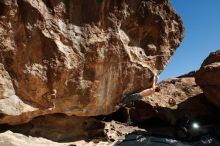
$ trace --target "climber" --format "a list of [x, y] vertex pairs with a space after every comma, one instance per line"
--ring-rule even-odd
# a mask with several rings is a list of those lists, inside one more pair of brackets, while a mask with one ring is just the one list
[[152, 83], [153, 81], [153, 84], [151, 88], [143, 90], [143, 91], [136, 93], [123, 97], [122, 102], [123, 104], [127, 104], [133, 101], [136, 101], [142, 99], [144, 97], [152, 95], [155, 91], [157, 89], [156, 85], [157, 79], [158, 81], [158, 76], [156, 75], [155, 74], [151, 80]]

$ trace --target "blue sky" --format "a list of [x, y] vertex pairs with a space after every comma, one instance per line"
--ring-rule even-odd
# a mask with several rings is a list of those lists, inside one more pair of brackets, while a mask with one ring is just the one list
[[200, 66], [204, 59], [208, 56], [210, 52], [220, 49], [220, 0], [171, 0], [171, 3], [176, 11], [182, 18], [185, 28], [185, 36], [180, 46], [177, 50], [167, 66], [163, 72], [160, 76], [160, 80], [167, 78], [175, 77], [184, 74], [193, 70], [197, 70]]

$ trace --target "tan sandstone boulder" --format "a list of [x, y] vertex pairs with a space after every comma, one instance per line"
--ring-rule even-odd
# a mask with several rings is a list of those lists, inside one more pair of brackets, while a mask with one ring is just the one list
[[209, 101], [218, 106], [219, 108], [220, 106], [220, 50], [217, 51], [210, 54], [204, 61], [199, 70], [197, 71], [196, 76], [196, 80], [197, 84], [201, 87]]
[[105, 115], [116, 111], [116, 106], [120, 101], [123, 94], [127, 94], [142, 89], [150, 87], [152, 85], [149, 81], [155, 73], [159, 74], [164, 68], [183, 38], [184, 28], [181, 19], [175, 12], [167, 0], [160, 1], [150, 0], [58, 0], [40, 0], [36, 1], [32, 0], [2, 0], [0, 3], [0, 57], [1, 71], [0, 102], [1, 114], [0, 123], [14, 124], [27, 122], [34, 117], [51, 113], [63, 113], [69, 115], [86, 116]]
[[168, 79], [161, 81], [158, 85], [160, 90], [151, 96], [145, 97], [142, 101], [135, 103], [133, 108], [130, 109], [130, 117], [133, 122], [142, 122], [154, 118], [159, 119], [160, 123], [158, 127], [164, 123], [170, 124], [172, 125], [176, 125], [178, 121], [184, 117], [188, 117], [190, 119], [194, 119], [203, 121], [208, 122], [215, 121], [216, 115], [219, 111], [211, 104], [207, 100], [201, 89], [195, 82], [194, 75], [189, 75], [192, 77], [188, 77], [186, 74], [185, 77], [176, 78]]

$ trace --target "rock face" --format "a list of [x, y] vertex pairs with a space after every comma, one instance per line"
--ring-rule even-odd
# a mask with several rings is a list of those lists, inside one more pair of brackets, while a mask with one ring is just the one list
[[202, 93], [202, 91], [198, 85], [197, 86], [193, 77], [185, 77], [183, 78], [176, 78], [168, 79], [163, 81], [158, 84], [159, 90], [159, 92], [154, 92], [156, 93], [152, 95], [143, 99], [144, 102], [149, 103], [152, 107], [171, 108], [177, 108], [178, 105], [187, 100], [190, 98]]
[[[220, 120], [216, 121], [217, 116], [220, 111], [215, 108], [207, 102], [205, 97], [200, 88], [195, 82], [194, 77], [194, 73], [192, 73], [180, 78], [167, 79], [158, 84], [160, 90], [150, 97], [146, 97], [141, 101], [134, 104], [134, 108], [130, 108], [130, 116], [133, 122], [141, 127], [145, 128], [146, 130], [113, 121], [109, 122], [100, 120], [100, 117], [85, 117], [67, 116], [63, 114], [56, 114], [40, 116], [33, 119], [28, 123], [19, 125], [0, 125], [0, 145], [9, 146], [18, 146], [22, 145], [27, 146], [31, 145], [42, 146], [46, 145], [65, 146], [70, 146], [74, 145], [81, 146], [95, 146], [93, 145], [102, 146], [115, 145], [120, 140], [125, 139], [126, 135], [133, 132], [142, 131], [161, 134], [169, 136], [173, 136], [174, 127], [181, 118], [186, 115], [191, 119], [196, 119], [196, 121], [203, 123], [203, 121], [209, 124], [213, 124], [212, 121], [219, 123]], [[154, 124], [147, 122], [147, 120], [157, 118], [156, 122], [158, 123], [157, 127], [153, 129]], [[122, 117], [123, 115], [119, 113], [118, 117]], [[168, 121], [169, 125], [165, 125]]]
[[41, 116], [34, 118], [31, 122], [24, 124], [13, 126], [9, 126], [3, 125], [0, 127], [1, 131], [0, 136], [0, 145], [9, 146], [32, 145], [53, 145], [66, 146], [70, 146], [70, 144], [75, 144], [78, 146], [83, 146], [87, 145], [90, 146], [98, 145], [102, 146], [114, 145], [117, 141], [121, 139], [125, 139], [126, 134], [136, 131], [145, 131], [137, 127], [126, 126], [121, 123], [113, 121], [109, 122], [103, 122], [90, 117], [85, 117], [67, 116], [63, 114], [55, 114], [51, 115]]
[[220, 107], [220, 50], [217, 51], [212, 53], [204, 60], [204, 61], [199, 70], [197, 71], [196, 76], [196, 80], [197, 84], [201, 87], [208, 99], [208, 100], [219, 107]]
[[[52, 114], [54, 115], [50, 115], [40, 116], [25, 124], [18, 125], [14, 126], [8, 126], [7, 129], [17, 133], [21, 133], [25, 135], [30, 135], [34, 137], [42, 137], [58, 142], [71, 142], [79, 140], [87, 140], [100, 137], [104, 138], [106, 136], [105, 129], [105, 123], [102, 122], [90, 117], [82, 117], [70, 116], [66, 116], [62, 114]], [[3, 130], [4, 126], [0, 128]]]
[[210, 105], [205, 96], [200, 88], [195, 82], [194, 77], [184, 77], [182, 78], [178, 78], [168, 79], [163, 81], [158, 84], [160, 91], [148, 97], [145, 97], [142, 101], [135, 103], [134, 108], [130, 108], [130, 116], [133, 122], [142, 122], [154, 118], [156, 118], [161, 121], [160, 126], [164, 123], [169, 123], [167, 124], [175, 125], [177, 121], [183, 117], [187, 117], [190, 119], [205, 120], [209, 119], [210, 121], [215, 119], [217, 114], [219, 111], [211, 105]]
[[36, 116], [54, 113], [64, 113], [68, 115], [90, 116], [113, 113], [116, 109], [116, 105], [120, 102], [122, 95], [141, 89], [149, 87], [152, 85], [149, 81], [155, 73], [159, 74], [167, 64], [169, 59], [182, 40], [184, 31], [181, 19], [170, 6], [168, 0], [159, 1], [150, 0], [57, 0], [0, 0], [0, 7], [0, 104], [1, 116], [0, 123], [16, 124], [26, 122]]

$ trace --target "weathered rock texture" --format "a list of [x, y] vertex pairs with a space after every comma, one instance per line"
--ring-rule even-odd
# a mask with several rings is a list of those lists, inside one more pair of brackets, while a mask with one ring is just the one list
[[[116, 110], [116, 105], [120, 102], [122, 95], [152, 86], [149, 80], [155, 73], [159, 74], [165, 67], [183, 37], [184, 30], [181, 19], [170, 6], [168, 0], [87, 0], [0, 0], [0, 55], [1, 72], [0, 89], [0, 105], [2, 116], [0, 123], [6, 123], [13, 124], [26, 122], [36, 116], [51, 113], [64, 113], [69, 115], [90, 116], [111, 113]], [[6, 101], [7, 106], [4, 106]]]
[[115, 144], [108, 142], [87, 142], [83, 140], [74, 142], [64, 143], [60, 143], [56, 142], [43, 138], [27, 136], [19, 133], [14, 133], [10, 131], [6, 131], [6, 132], [0, 134], [0, 145], [5, 146], [31, 146], [29, 145], [38, 146], [112, 146]]
[[[59, 142], [71, 142], [79, 140], [87, 140], [95, 138], [105, 138], [105, 123], [104, 123], [93, 118], [87, 117], [66, 116], [62, 114], [52, 114], [54, 115], [50, 115], [40, 116], [25, 124], [13, 126], [8, 126], [7, 129], [11, 130], [14, 132], [21, 133], [25, 135], [30, 135], [36, 137], [43, 137], [48, 139], [51, 140]], [[1, 129], [2, 129], [6, 126], [2, 126]]]
[[190, 119], [195, 119], [199, 120], [199, 119], [207, 121], [208, 118], [210, 121], [215, 119], [217, 114], [219, 111], [214, 108], [213, 105], [210, 105], [199, 86], [196, 85], [194, 77], [185, 77], [181, 78], [177, 78], [169, 79], [163, 81], [158, 84], [160, 91], [152, 95], [153, 96], [146, 97], [141, 101], [134, 104], [134, 108], [130, 108], [130, 116], [133, 122], [141, 122], [152, 118], [156, 118], [161, 120], [160, 126], [163, 122], [175, 125], [178, 120], [181, 120], [182, 117], [187, 117]]
[[154, 107], [174, 108], [177, 108], [178, 105], [183, 102], [190, 98], [202, 93], [202, 91], [198, 85], [196, 85], [194, 78], [190, 77], [186, 77], [182, 78], [178, 78], [168, 79], [163, 81], [158, 84], [159, 90], [159, 92], [154, 92], [156, 93], [148, 97], [146, 97], [142, 100]]
[[[18, 145], [44, 145], [60, 145], [67, 146], [71, 144], [77, 144], [77, 146], [82, 146], [89, 145], [93, 146], [98, 145], [102, 146], [107, 145], [114, 145], [118, 140], [125, 139], [126, 134], [136, 131], [145, 131], [137, 127], [133, 127], [122, 124], [118, 122], [113, 121], [109, 122], [103, 122], [90, 117], [82, 117], [68, 116], [61, 114], [52, 114], [54, 115], [39, 116], [41, 117], [34, 118], [31, 122], [24, 124], [13, 126], [1, 125], [0, 130], [1, 128], [0, 139], [0, 144], [5, 146], [8, 144], [9, 146]], [[21, 138], [18, 140], [19, 136]], [[25, 136], [29, 136], [28, 138]]]
[[219, 108], [220, 106], [220, 50], [217, 51], [212, 53], [205, 59], [205, 60], [201, 66], [201, 68], [197, 71], [196, 76], [196, 80], [197, 84], [201, 87], [209, 101], [218, 106]]

